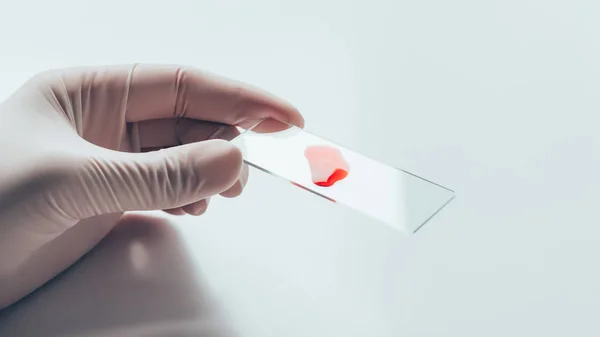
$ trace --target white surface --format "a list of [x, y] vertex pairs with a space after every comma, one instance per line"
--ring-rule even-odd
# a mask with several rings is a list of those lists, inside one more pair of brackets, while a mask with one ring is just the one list
[[237, 200], [214, 199], [205, 217], [174, 219], [171, 226], [141, 219], [120, 228], [89, 256], [57, 280], [0, 316], [0, 336], [104, 335], [144, 336], [157, 335], [261, 336], [597, 336], [600, 332], [596, 319], [600, 298], [598, 202], [600, 158], [600, 41], [600, 3], [591, 0], [417, 1], [202, 1], [57, 1], [2, 1], [0, 9], [0, 97], [5, 97], [31, 74], [44, 69], [64, 66], [132, 62], [160, 62], [190, 64], [265, 87], [297, 105], [306, 116], [307, 129], [371, 156], [419, 174], [456, 190], [458, 199], [411, 239], [254, 170], [245, 194]]

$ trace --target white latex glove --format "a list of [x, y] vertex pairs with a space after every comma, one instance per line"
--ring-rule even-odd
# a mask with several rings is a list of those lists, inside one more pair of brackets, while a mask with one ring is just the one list
[[193, 69], [170, 66], [131, 65], [123, 66], [52, 71], [35, 76], [0, 106], [0, 309], [13, 303], [43, 284], [80, 258], [108, 233], [125, 211], [165, 210], [172, 214], [202, 214], [206, 209], [209, 197], [219, 194], [228, 198], [240, 194], [247, 177], [247, 171], [238, 149], [225, 140], [236, 134], [233, 125], [246, 127], [268, 117], [303, 127], [303, 118], [297, 110], [284, 101], [253, 88]]

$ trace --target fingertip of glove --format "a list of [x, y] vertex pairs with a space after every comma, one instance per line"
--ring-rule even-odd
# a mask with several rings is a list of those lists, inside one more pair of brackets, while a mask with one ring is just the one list
[[198, 144], [197, 153], [192, 154], [196, 156], [195, 160], [198, 170], [202, 170], [201, 174], [207, 178], [209, 185], [213, 186], [217, 190], [215, 194], [226, 190], [232, 186], [238, 179], [243, 167], [243, 161], [242, 154], [239, 148], [227, 141], [223, 140], [208, 140]]
[[227, 160], [233, 163], [237, 163], [241, 167], [243, 159], [241, 150], [230, 142], [225, 140], [217, 139], [216, 139], [206, 141], [210, 142], [215, 151], [219, 152], [220, 156], [223, 160]]

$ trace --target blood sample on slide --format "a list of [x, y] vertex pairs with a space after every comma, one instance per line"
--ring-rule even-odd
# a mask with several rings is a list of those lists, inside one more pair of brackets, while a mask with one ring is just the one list
[[231, 141], [242, 151], [244, 162], [260, 170], [283, 179], [298, 187], [308, 191], [331, 202], [353, 208], [394, 228], [410, 234], [414, 233], [450, 202], [454, 197], [454, 191], [413, 174], [367, 157], [295, 126], [289, 124], [275, 128], [271, 122], [263, 125], [262, 121], [247, 129], [240, 128], [240, 135]]
[[344, 179], [349, 175], [350, 169], [348, 162], [344, 158], [340, 150], [334, 147], [323, 145], [317, 146], [310, 146], [305, 149], [304, 155], [308, 162], [310, 169], [312, 182], [316, 185], [322, 187], [331, 187], [336, 183]]

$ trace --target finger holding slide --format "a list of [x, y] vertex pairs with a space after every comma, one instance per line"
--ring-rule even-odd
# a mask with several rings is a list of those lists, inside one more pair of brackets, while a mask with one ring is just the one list
[[[147, 152], [172, 147], [178, 145], [204, 141], [211, 139], [220, 139], [230, 141], [240, 134], [236, 127], [219, 123], [205, 122], [187, 119], [182, 119], [177, 123], [171, 119], [163, 119], [161, 120], [151, 120], [138, 123], [138, 134], [139, 142], [142, 152]], [[247, 165], [244, 162], [240, 177], [236, 183], [220, 195], [230, 198], [239, 196], [242, 192], [248, 180], [249, 172]]]
[[131, 71], [126, 116], [128, 122], [137, 122], [145, 120], [183, 117], [232, 125], [248, 128], [262, 120], [268, 118], [300, 127], [304, 127], [304, 119], [298, 110], [289, 103], [261, 89], [243, 83], [205, 72], [195, 68], [167, 65], [142, 65], [133, 66]]
[[242, 170], [240, 174], [240, 178], [227, 190], [219, 194], [222, 196], [228, 198], [233, 198], [239, 196], [242, 192], [247, 183], [249, 176], [249, 170], [248, 165], [244, 163], [243, 166]]

